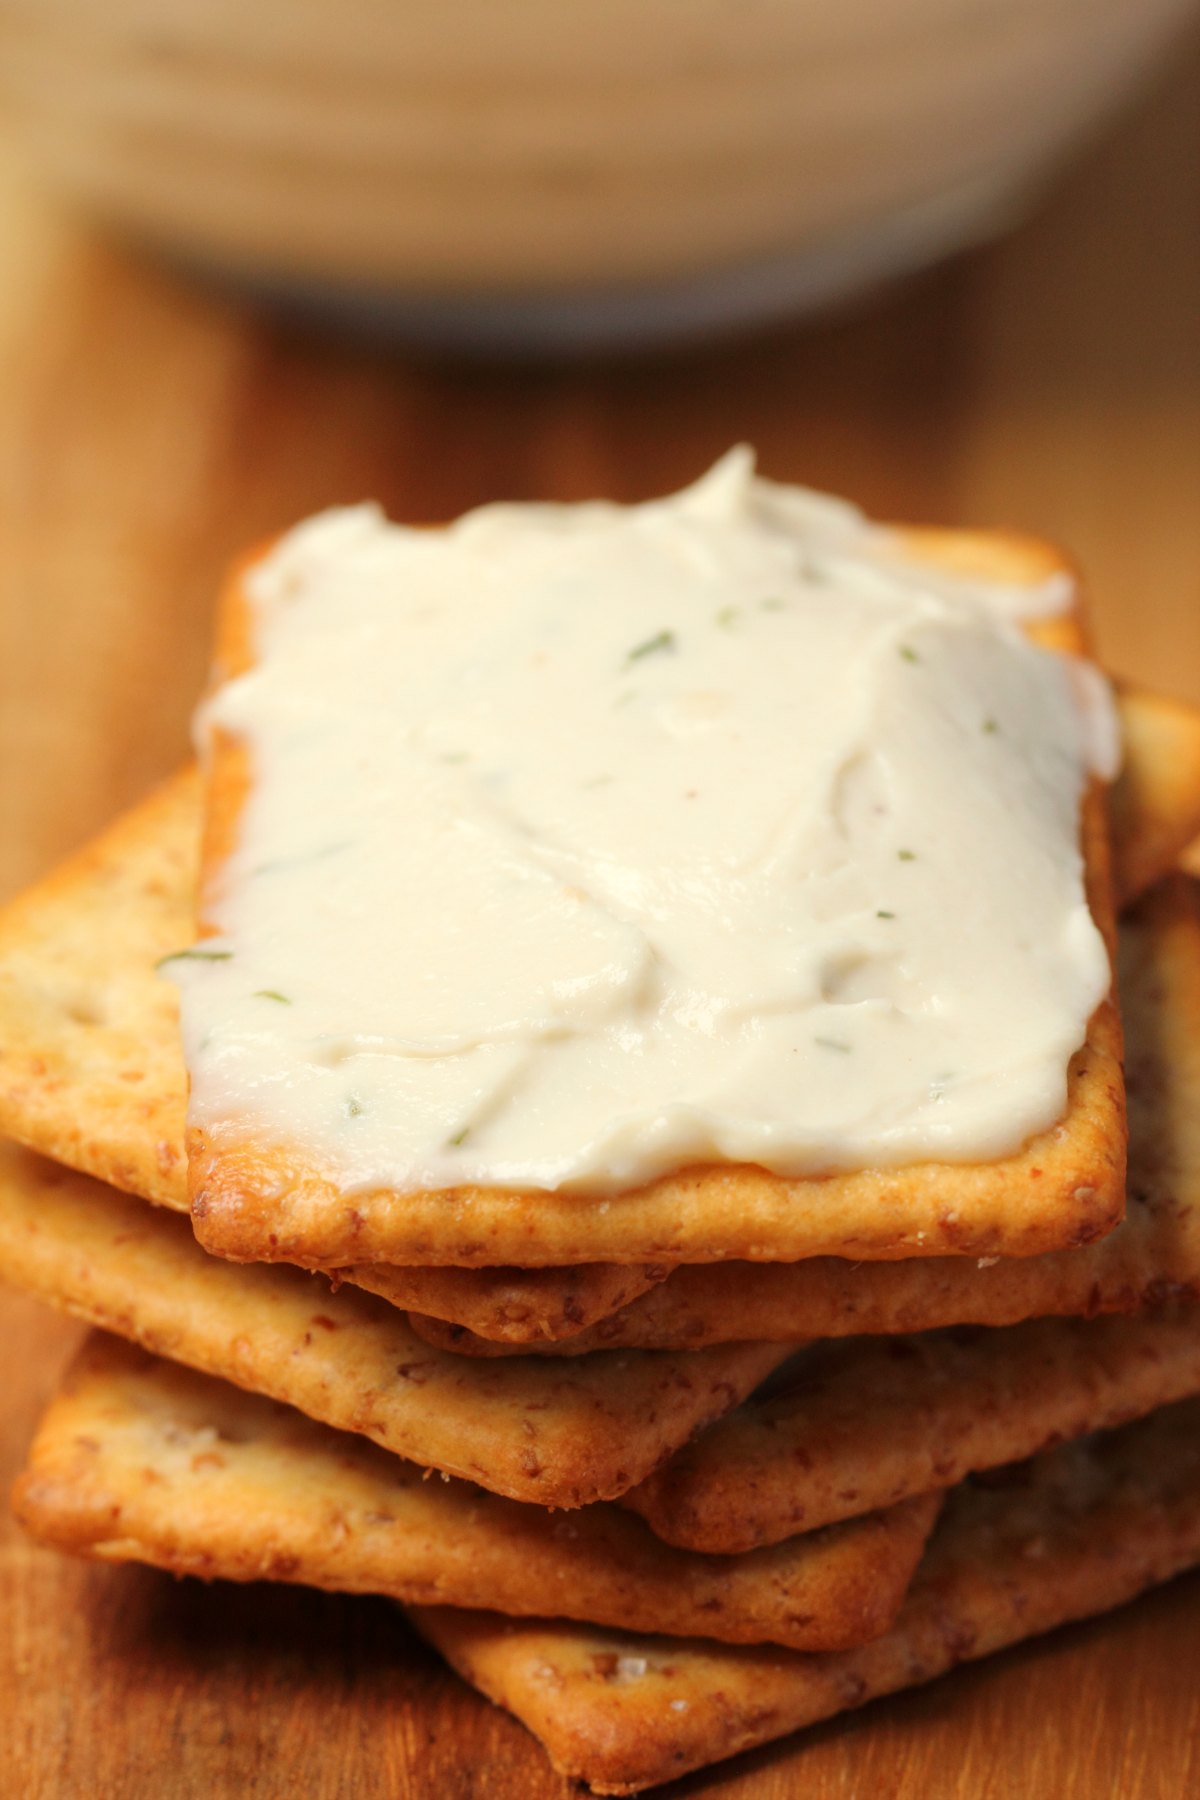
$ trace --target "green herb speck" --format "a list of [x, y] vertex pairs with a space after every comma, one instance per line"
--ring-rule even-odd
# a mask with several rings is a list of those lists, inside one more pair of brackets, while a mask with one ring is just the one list
[[469, 760], [469, 753], [465, 751], [455, 751], [441, 754], [438, 759], [443, 764], [449, 766], [457, 766], [463, 764]]
[[449, 1146], [454, 1147], [460, 1146], [467, 1140], [470, 1130], [470, 1126], [464, 1126], [448, 1140]]
[[720, 608], [715, 615], [715, 622], [721, 629], [729, 629], [733, 627], [740, 615], [740, 608], [735, 605], [727, 605]]
[[901, 849], [897, 851], [898, 860], [908, 862], [916, 860], [916, 853], [909, 849]]
[[355, 1095], [351, 1095], [346, 1099], [345, 1109], [348, 1116], [354, 1118], [362, 1115], [366, 1109], [361, 1101]]
[[816, 1045], [825, 1049], [843, 1054], [852, 1054], [852, 1046], [846, 1042], [822, 1036], [816, 1036], [813, 1041]]
[[998, 722], [993, 717], [988, 717], [983, 721], [982, 728], [984, 734], [991, 735], [998, 734], [999, 730]]
[[284, 1005], [292, 1005], [291, 999], [279, 991], [270, 989], [255, 991], [254, 997], [269, 1000]]
[[878, 909], [876, 913], [876, 917], [883, 920], [893, 920], [897, 917], [893, 911], [884, 909]]
[[160, 970], [169, 964], [179, 960], [188, 961], [217, 962], [232, 959], [233, 952], [226, 950], [206, 950], [199, 946], [180, 950], [163, 956], [154, 965], [156, 970]]
[[671, 630], [664, 629], [635, 647], [627, 654], [626, 663], [631, 664], [651, 655], [662, 653], [674, 652], [677, 648], [676, 634]]
[[919, 663], [920, 659], [919, 654], [909, 645], [903, 644], [899, 646], [899, 655], [906, 661], [914, 664]]
[[786, 604], [785, 600], [778, 596], [769, 596], [761, 600], [760, 605], [762, 610], [775, 612], [783, 610]]

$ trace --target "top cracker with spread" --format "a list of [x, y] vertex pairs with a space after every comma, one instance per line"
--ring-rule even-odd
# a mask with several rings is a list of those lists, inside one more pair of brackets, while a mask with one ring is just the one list
[[643, 507], [489, 507], [436, 534], [386, 525], [370, 508], [323, 516], [296, 530], [234, 581], [222, 614], [218, 683], [201, 717], [208, 779], [201, 944], [175, 961], [192, 1092], [188, 1149], [193, 1210], [201, 1240], [227, 1255], [332, 1264], [376, 1260], [470, 1264], [1031, 1253], [1093, 1239], [1120, 1218], [1125, 1133], [1101, 782], [1115, 766], [1110, 700], [1087, 663], [1069, 575], [1045, 548], [1019, 539], [885, 532], [839, 504], [760, 481], [737, 452], [690, 491]]

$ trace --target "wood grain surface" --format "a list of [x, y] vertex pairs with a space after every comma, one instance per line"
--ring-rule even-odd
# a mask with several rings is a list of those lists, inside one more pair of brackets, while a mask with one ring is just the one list
[[[327, 340], [275, 323], [99, 241], [0, 168], [0, 887], [12, 892], [180, 760], [205, 662], [211, 601], [222, 564], [236, 548], [316, 507], [375, 495], [402, 518], [442, 518], [493, 496], [640, 496], [685, 482], [737, 437], [757, 443], [766, 472], [850, 492], [879, 514], [951, 524], [1011, 524], [1043, 531], [1069, 546], [1087, 570], [1103, 653], [1116, 669], [1200, 700], [1200, 58], [1194, 44], [1136, 109], [1059, 184], [1040, 211], [1009, 240], [863, 305], [853, 318], [641, 362], [544, 370], [455, 367]], [[238, 1590], [68, 1563], [29, 1546], [5, 1525], [0, 1545], [0, 1789], [27, 1797], [389, 1796], [454, 1800], [548, 1800], [565, 1792], [525, 1733], [445, 1674], [387, 1605], [256, 1587]], [[1200, 1791], [1200, 1578], [1189, 1578], [1125, 1610], [669, 1790], [728, 1799], [1083, 1800], [1099, 1795], [1165, 1800]], [[3, 1294], [0, 1455], [8, 1482], [76, 1330]]]

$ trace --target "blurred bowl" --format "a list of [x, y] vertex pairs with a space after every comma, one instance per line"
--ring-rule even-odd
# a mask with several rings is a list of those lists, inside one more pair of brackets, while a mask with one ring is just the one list
[[428, 336], [547, 345], [661, 335], [816, 305], [996, 230], [1060, 154], [1137, 81], [1196, 0], [567, 0], [203, 0], [0, 0], [0, 91], [28, 154], [52, 182], [105, 218], [198, 264]]

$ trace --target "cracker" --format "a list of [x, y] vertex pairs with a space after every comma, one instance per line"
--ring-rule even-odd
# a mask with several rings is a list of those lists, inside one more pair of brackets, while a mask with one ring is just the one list
[[609, 1503], [590, 1507], [569, 1520], [457, 1481], [428, 1482], [418, 1467], [305, 1419], [293, 1410], [160, 1360], [116, 1339], [95, 1332], [82, 1349], [39, 1428], [13, 1499], [19, 1519], [37, 1539], [61, 1549], [110, 1561], [138, 1560], [178, 1573], [239, 1580], [275, 1579], [340, 1591], [377, 1593], [405, 1601], [489, 1608], [520, 1617], [547, 1613], [675, 1635], [701, 1634], [732, 1643], [771, 1642], [809, 1650], [851, 1647], [887, 1629], [899, 1608], [941, 1504], [936, 1496], [747, 1557], [715, 1559], [665, 1548], [642, 1523]]
[[[558, 1353], [587, 1354], [602, 1346], [692, 1348], [734, 1338], [833, 1337], [911, 1332], [958, 1324], [1007, 1325], [1038, 1316], [1121, 1312], [1175, 1298], [1200, 1299], [1200, 886], [1181, 874], [1162, 883], [1121, 920], [1121, 991], [1126, 1034], [1130, 1137], [1127, 1210], [1124, 1221], [1105, 1240], [1078, 1251], [979, 1265], [954, 1258], [866, 1266], [828, 1257], [791, 1265], [684, 1266], [627, 1309], [558, 1345]], [[489, 1356], [503, 1353], [506, 1347], [414, 1317], [422, 1337]]]
[[862, 1648], [832, 1655], [799, 1655], [760, 1649], [734, 1649], [548, 1623], [516, 1623], [491, 1614], [420, 1608], [410, 1614], [418, 1628], [469, 1682], [513, 1713], [542, 1741], [556, 1769], [604, 1794], [628, 1794], [752, 1747], [1064, 1624], [1112, 1608], [1200, 1560], [1200, 1403], [1191, 1400], [1122, 1430], [1051, 1451], [985, 1486], [969, 1483], [952, 1494], [897, 1622], [884, 1637]]
[[0, 1143], [0, 1267], [6, 1279], [58, 1307], [188, 1365], [292, 1405], [326, 1424], [367, 1436], [391, 1452], [522, 1500], [565, 1508], [614, 1497], [645, 1475], [704, 1424], [748, 1394], [788, 1353], [779, 1345], [726, 1346], [697, 1354], [605, 1353], [564, 1363], [528, 1358], [483, 1363], [432, 1349], [413, 1334], [402, 1311], [350, 1287], [332, 1295], [321, 1278], [283, 1266], [240, 1266], [209, 1257], [194, 1241], [187, 1221], [10, 1145]]
[[994, 1330], [970, 1327], [904, 1337], [833, 1341], [809, 1347], [752, 1397], [709, 1427], [622, 1499], [666, 1541], [698, 1552], [739, 1553], [961, 1481], [966, 1475], [1024, 1459], [1051, 1444], [1121, 1425], [1162, 1405], [1200, 1393], [1200, 1309], [1189, 1305], [1155, 1317], [1041, 1320]]
[[66, 1164], [163, 1205], [186, 1210], [186, 1175], [183, 1147], [186, 1088], [178, 1039], [178, 1010], [174, 990], [156, 973], [155, 962], [192, 939], [190, 911], [196, 873], [199, 789], [196, 773], [189, 769], [161, 787], [0, 914], [0, 1009], [5, 1025], [0, 1050], [0, 1132]]
[[[240, 1259], [289, 1261], [312, 1267], [378, 1261], [419, 1264], [540, 1266], [589, 1261], [778, 1261], [827, 1254], [886, 1260], [926, 1255], [1032, 1254], [1091, 1242], [1118, 1223], [1124, 1207], [1125, 1128], [1119, 1019], [1111, 994], [1094, 1011], [1083, 1043], [1068, 1064], [1066, 1108], [1061, 1118], [1009, 1157], [976, 1163], [923, 1162], [789, 1179], [748, 1164], [694, 1165], [597, 1202], [572, 1193], [464, 1185], [438, 1190], [342, 1190], [300, 1143], [268, 1143], [227, 1123], [215, 1137], [194, 1124], [187, 1131], [188, 1185], [196, 1236], [215, 1253]], [[914, 553], [926, 562], [1006, 582], [1036, 584], [1065, 571], [1062, 560], [1047, 544], [1014, 536], [924, 532], [913, 535]], [[216, 733], [206, 760], [201, 890], [217, 888], [253, 778], [243, 744], [226, 733]], [[1081, 808], [1081, 839], [1091, 911], [1111, 943], [1113, 918], [1106, 808], [1102, 787], [1093, 780]], [[227, 583], [218, 624], [217, 661], [223, 675], [233, 676], [253, 662], [244, 562]], [[1078, 616], [1066, 615], [1030, 625], [1031, 634], [1067, 650], [1083, 650], [1086, 641]]]
[[342, 1273], [345, 1278], [403, 1308], [440, 1319], [477, 1321], [491, 1339], [512, 1344], [518, 1352], [539, 1341], [550, 1347], [614, 1313], [667, 1277], [673, 1264], [628, 1265], [598, 1263], [540, 1269], [499, 1268], [495, 1269], [409, 1268], [384, 1263], [359, 1265]]

